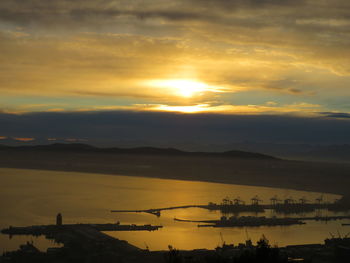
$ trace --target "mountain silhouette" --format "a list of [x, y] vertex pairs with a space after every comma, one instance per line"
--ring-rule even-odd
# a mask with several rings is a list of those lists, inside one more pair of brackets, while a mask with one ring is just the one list
[[12, 151], [37, 151], [60, 152], [82, 152], [92, 153], [90, 152], [99, 153], [119, 154], [142, 155], [155, 155], [178, 156], [210, 156], [238, 158], [259, 159], [273, 159], [277, 160], [278, 158], [268, 155], [258, 153], [242, 151], [238, 151], [234, 150], [222, 152], [196, 152], [184, 151], [174, 148], [143, 147], [129, 148], [100, 148], [92, 146], [87, 144], [77, 143], [56, 143], [54, 144], [46, 145], [42, 145], [10, 146], [0, 145], [0, 149], [4, 149]]

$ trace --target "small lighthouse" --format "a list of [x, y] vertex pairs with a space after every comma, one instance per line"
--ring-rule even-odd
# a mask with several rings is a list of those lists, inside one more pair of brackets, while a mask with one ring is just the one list
[[56, 217], [56, 224], [57, 226], [61, 226], [62, 224], [62, 214], [60, 213], [58, 213]]

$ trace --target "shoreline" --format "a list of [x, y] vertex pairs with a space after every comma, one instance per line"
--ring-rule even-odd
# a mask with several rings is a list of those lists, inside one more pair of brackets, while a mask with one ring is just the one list
[[77, 170], [57, 169], [53, 168], [51, 169], [29, 168], [7, 167], [0, 166], [0, 169], [4, 169], [27, 170], [31, 170], [57, 172], [80, 173], [94, 175], [118, 176], [138, 178], [144, 178], [155, 179], [168, 180], [183, 181], [194, 182], [211, 183], [216, 184], [233, 185], [237, 185], [255, 187], [270, 188], [274, 189], [275, 188], [285, 190], [303, 191], [306, 192], [324, 194], [339, 195], [339, 198], [345, 194], [334, 192], [324, 191], [306, 190], [302, 188], [295, 188], [283, 186], [275, 185], [253, 184], [247, 184], [231, 182], [220, 181], [208, 180], [188, 179], [178, 178], [167, 178], [152, 176], [134, 175], [120, 174], [104, 172], [92, 172], [81, 170]]
[[[57, 164], [45, 165], [39, 163], [35, 164], [28, 164], [24, 165], [23, 163], [8, 165], [0, 162], [0, 168], [14, 169], [33, 170], [65, 172], [74, 172], [115, 176], [124, 176], [139, 177], [160, 179], [175, 180], [198, 182], [202, 182], [224, 184], [229, 184], [251, 186], [259, 187], [276, 188], [293, 190], [322, 193], [327, 194], [346, 195], [347, 193], [344, 189], [335, 183], [331, 189], [328, 184], [324, 185], [320, 184], [310, 185], [307, 180], [300, 180], [297, 182], [289, 180], [291, 178], [285, 178], [286, 180], [274, 180], [276, 176], [266, 176], [265, 180], [254, 180], [255, 174], [248, 175], [243, 178], [235, 176], [230, 177], [224, 176], [216, 176], [212, 178], [196, 176], [192, 176], [168, 175], [164, 176], [160, 173], [151, 174], [147, 172], [143, 174], [139, 172], [129, 171], [120, 172], [112, 169], [106, 169], [106, 167], [100, 167], [96, 166], [92, 167], [75, 166], [67, 167]], [[346, 183], [338, 182], [342, 186], [346, 185]], [[298, 161], [285, 161], [288, 162], [300, 162]], [[334, 163], [330, 164], [334, 166]]]

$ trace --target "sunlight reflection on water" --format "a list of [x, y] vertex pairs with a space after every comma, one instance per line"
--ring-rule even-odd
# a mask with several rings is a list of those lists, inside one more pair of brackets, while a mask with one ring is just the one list
[[[212, 212], [197, 208], [163, 211], [160, 218], [149, 214], [139, 213], [110, 213], [110, 209], [143, 209], [195, 204], [206, 204], [210, 202], [220, 202], [226, 195], [232, 199], [238, 197], [249, 202], [250, 198], [257, 194], [266, 204], [273, 195], [278, 195], [281, 199], [291, 197], [298, 199], [302, 197], [313, 200], [321, 195], [317, 193], [272, 188], [187, 181], [169, 180], [137, 177], [104, 175], [70, 172], [6, 169], [0, 168], [0, 174], [2, 189], [0, 196], [0, 228], [11, 226], [25, 226], [37, 224], [54, 224], [56, 213], [62, 212], [64, 223], [102, 223], [119, 221], [126, 224], [151, 224], [164, 225], [163, 229], [153, 232], [108, 232], [119, 239], [124, 239], [137, 246], [145, 249], [146, 243], [151, 250], [157, 250], [166, 249], [169, 244], [179, 249], [214, 248], [221, 242], [220, 233], [224, 236], [226, 243], [232, 243], [244, 242], [248, 235], [254, 242], [264, 234], [269, 238], [272, 244], [282, 245], [304, 243], [321, 243], [332, 232], [342, 231], [341, 221], [325, 222], [310, 222], [306, 225], [279, 227], [244, 228], [198, 228], [196, 223], [174, 222], [173, 217], [189, 219], [217, 219], [222, 215], [218, 212]], [[4, 250], [15, 249], [26, 240], [33, 240], [35, 245], [42, 249], [52, 246], [52, 242], [43, 238], [21, 237], [16, 237], [10, 240], [4, 235], [0, 235], [0, 247]], [[322, 195], [326, 201], [332, 201], [340, 196], [328, 194]], [[270, 216], [268, 211], [265, 216]]]

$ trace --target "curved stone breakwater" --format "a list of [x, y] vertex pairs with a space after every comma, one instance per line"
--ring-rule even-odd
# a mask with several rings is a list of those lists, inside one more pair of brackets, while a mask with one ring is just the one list
[[226, 215], [230, 213], [234, 214], [246, 212], [253, 212], [257, 213], [261, 212], [265, 212], [265, 210], [271, 210], [281, 214], [294, 214], [310, 212], [314, 212], [320, 210], [327, 210], [335, 212], [346, 211], [350, 211], [350, 201], [344, 197], [341, 199], [331, 203], [323, 202], [322, 197], [318, 198], [316, 203], [308, 203], [306, 199], [302, 198], [297, 202], [290, 198], [286, 199], [282, 202], [275, 197], [271, 198], [271, 204], [261, 204], [261, 200], [256, 197], [252, 198], [252, 204], [245, 204], [241, 199], [236, 199], [232, 201], [226, 198], [224, 199], [222, 203], [218, 204], [211, 202], [206, 205], [188, 205], [178, 206], [140, 210], [111, 210], [112, 213], [148, 213], [160, 217], [162, 211], [179, 209], [198, 208], [206, 209], [212, 211], [219, 211]]
[[174, 218], [175, 221], [185, 222], [206, 223], [197, 226], [200, 227], [244, 227], [248, 226], [252, 227], [267, 226], [274, 226], [291, 225], [295, 225], [306, 224], [297, 218], [280, 218], [272, 217], [274, 218], [260, 217], [247, 216], [239, 217], [233, 217], [227, 218], [223, 216], [220, 220], [185, 220]]
[[206, 223], [197, 226], [200, 227], [246, 227], [275, 226], [298, 225], [307, 224], [303, 221], [313, 220], [318, 221], [326, 221], [335, 220], [350, 219], [350, 216], [343, 216], [321, 217], [310, 217], [284, 218], [270, 217], [272, 218], [264, 217], [245, 216], [239, 217], [230, 217], [228, 218], [224, 216], [219, 220], [186, 220], [182, 219], [174, 218], [175, 221], [185, 222]]

